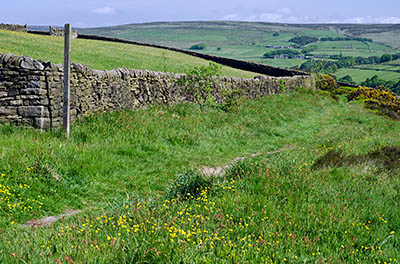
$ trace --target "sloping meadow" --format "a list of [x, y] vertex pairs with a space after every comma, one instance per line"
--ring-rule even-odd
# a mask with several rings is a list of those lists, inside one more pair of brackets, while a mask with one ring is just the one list
[[[74, 124], [70, 140], [66, 140], [60, 131], [44, 132], [7, 126], [0, 126], [0, 230], [2, 238], [0, 242], [0, 262], [41, 263], [45, 262], [78, 263], [188, 263], [284, 263], [398, 263], [400, 258], [400, 211], [399, 198], [400, 182], [398, 162], [388, 166], [384, 160], [388, 149], [390, 158], [400, 144], [398, 122], [368, 112], [356, 103], [347, 103], [344, 97], [337, 101], [308, 90], [300, 89], [254, 100], [246, 100], [230, 113], [215, 107], [207, 107], [202, 110], [196, 105], [153, 106], [135, 111], [126, 111], [92, 116]], [[221, 176], [205, 176], [198, 173], [197, 167], [226, 165], [239, 156], [249, 156], [254, 153], [262, 153], [256, 157], [237, 162]], [[68, 208], [83, 210], [75, 216], [62, 218], [51, 226], [25, 226], [28, 220], [64, 213]], [[290, 146], [279, 152], [272, 152], [285, 146]], [[330, 162], [330, 157], [338, 159], [336, 163]]]

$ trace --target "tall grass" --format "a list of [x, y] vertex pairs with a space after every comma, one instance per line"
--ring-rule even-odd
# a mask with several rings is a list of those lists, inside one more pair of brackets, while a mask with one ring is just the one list
[[[31, 262], [128, 263], [174, 263], [178, 262], [231, 263], [380, 263], [398, 263], [400, 237], [399, 176], [395, 170], [387, 170], [371, 158], [352, 164], [316, 166], [312, 165], [332, 150], [340, 152], [344, 156], [365, 156], [386, 146], [400, 146], [400, 124], [361, 109], [361, 105], [333, 100], [302, 89], [246, 102], [237, 111], [228, 113], [216, 108], [206, 108], [202, 111], [195, 105], [154, 106], [142, 110], [117, 112], [90, 117], [73, 124], [71, 138], [67, 141], [59, 131], [41, 133], [34, 130], [4, 126], [0, 126], [0, 183], [9, 190], [10, 195], [0, 191], [0, 226], [2, 237], [0, 244], [0, 262]], [[228, 163], [236, 157], [279, 149], [287, 144], [293, 147], [283, 152], [260, 156], [234, 165], [224, 176], [207, 178], [187, 171], [204, 165], [215, 166]], [[67, 208], [82, 209], [82, 214], [64, 219], [49, 227], [24, 227], [25, 220], [63, 213]], [[170, 195], [173, 189], [180, 193], [191, 192], [183, 199], [178, 199], [184, 195]], [[12, 208], [8, 207], [4, 197], [9, 197]]]

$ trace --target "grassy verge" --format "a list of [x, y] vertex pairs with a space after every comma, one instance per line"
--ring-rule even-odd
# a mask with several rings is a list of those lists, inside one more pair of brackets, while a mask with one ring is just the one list
[[[400, 223], [399, 196], [400, 182], [398, 165], [386, 166], [370, 154], [389, 146], [399, 146], [400, 123], [369, 113], [355, 103], [346, 103], [344, 97], [338, 101], [300, 89], [296, 91], [245, 102], [237, 111], [228, 113], [215, 108], [208, 108], [202, 111], [195, 105], [155, 106], [143, 110], [119, 112], [91, 117], [74, 124], [70, 140], [66, 141], [59, 132], [43, 132], [6, 126], [0, 126], [0, 170], [2, 174], [0, 192], [0, 228], [3, 238], [0, 242], [0, 262], [122, 262], [126, 263], [141, 262], [185, 262], [301, 263], [308, 262], [327, 263], [399, 263]], [[239, 156], [278, 149], [289, 144], [293, 149], [271, 155], [265, 155], [237, 164], [221, 178], [198, 180], [186, 173], [191, 167], [222, 165]], [[33, 228], [21, 226], [26, 220], [64, 212], [66, 208], [83, 209], [81, 214], [58, 222], [51, 227]], [[168, 197], [172, 188], [187, 182], [198, 183], [187, 200]], [[344, 160], [357, 155], [357, 162], [324, 163], [324, 158], [334, 150]]]
[[[118, 43], [99, 41], [76, 39], [72, 41], [72, 61], [75, 63], [81, 63], [95, 69], [103, 70], [124, 67], [132, 69], [137, 69], [181, 73], [186, 69], [194, 66], [207, 65], [209, 61], [180, 53], [154, 48]], [[11, 53], [22, 56], [29, 56], [33, 58], [48, 61], [55, 63], [63, 63], [63, 38], [59, 37], [35, 35], [24, 33], [0, 30], [0, 53]], [[221, 71], [222, 75], [246, 78], [251, 78], [258, 74], [239, 70], [222, 65]]]

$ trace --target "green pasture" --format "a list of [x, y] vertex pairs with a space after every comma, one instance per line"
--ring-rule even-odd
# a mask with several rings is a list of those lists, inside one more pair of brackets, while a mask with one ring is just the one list
[[287, 68], [291, 68], [299, 66], [303, 63], [307, 61], [306, 60], [300, 59], [271, 59], [259, 58], [255, 58], [251, 60], [253, 60], [257, 62], [264, 63], [264, 64], [276, 67]]
[[[76, 39], [72, 41], [72, 62], [86, 65], [94, 69], [105, 70], [123, 67], [134, 69], [138, 69], [158, 71], [182, 73], [187, 69], [200, 65], [208, 65], [208, 61], [180, 53], [154, 48], [127, 44], [90, 40]], [[11, 53], [22, 56], [28, 56], [33, 58], [56, 63], [63, 63], [63, 38], [59, 37], [36, 35], [31, 34], [7, 31], [0, 31], [0, 53]], [[250, 78], [257, 74], [231, 68], [222, 65], [222, 75]]]
[[342, 54], [344, 56], [361, 57], [380, 56], [387, 53], [387, 52], [372, 50], [367, 50], [347, 49], [319, 49], [317, 50], [312, 52], [312, 54], [316, 56], [321, 55], [329, 56], [330, 55], [338, 55]]
[[373, 39], [374, 41], [378, 43], [382, 43], [390, 46], [398, 51], [400, 51], [400, 35], [398, 31], [392, 31], [388, 30], [390, 31], [376, 32], [376, 31], [372, 33], [368, 32], [369, 33], [364, 33], [360, 36]]
[[338, 79], [347, 75], [350, 75], [355, 82], [360, 83], [366, 80], [366, 78], [370, 78], [376, 75], [381, 79], [386, 80], [400, 81], [400, 73], [384, 71], [367, 70], [357, 69], [341, 68], [343, 69], [340, 69], [336, 72], [334, 74]]

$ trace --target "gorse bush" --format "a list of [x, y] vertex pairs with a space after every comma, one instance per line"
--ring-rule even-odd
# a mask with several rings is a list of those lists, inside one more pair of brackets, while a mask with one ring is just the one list
[[336, 81], [331, 75], [325, 74], [320, 74], [322, 75], [317, 75], [316, 82], [316, 88], [320, 90], [329, 91], [331, 92], [338, 88], [339, 86]]
[[175, 181], [170, 187], [168, 193], [168, 199], [190, 199], [198, 196], [201, 192], [203, 190], [211, 186], [212, 183], [210, 179], [207, 179], [195, 169], [191, 169], [184, 173], [179, 175]]
[[357, 100], [361, 100], [368, 108], [376, 110], [396, 120], [400, 120], [400, 99], [393, 93], [385, 90], [381, 90], [367, 87], [360, 87], [351, 93], [348, 97], [348, 101]]

